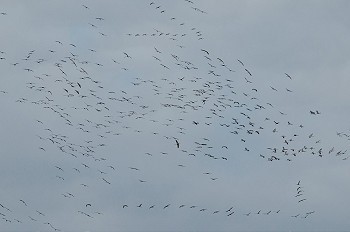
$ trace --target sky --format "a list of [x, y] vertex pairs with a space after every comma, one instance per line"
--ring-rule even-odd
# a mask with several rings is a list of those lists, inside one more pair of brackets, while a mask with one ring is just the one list
[[0, 231], [347, 231], [350, 227], [349, 147], [348, 103], [350, 36], [349, 1], [310, 1], [168, 0], [96, 1], [90, 0], [14, 1], [2, 0], [0, 6], [0, 103], [2, 107], [0, 118], [0, 185]]

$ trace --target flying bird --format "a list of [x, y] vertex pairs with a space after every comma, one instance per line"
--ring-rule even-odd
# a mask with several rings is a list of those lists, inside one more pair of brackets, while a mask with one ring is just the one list
[[251, 72], [247, 69], [245, 67], [245, 71], [251, 76], [252, 76]]
[[23, 200], [21, 198], [20, 202], [22, 202], [26, 207], [27, 205], [27, 203]]
[[290, 79], [292, 79], [290, 75], [286, 73], [284, 74]]
[[201, 49], [201, 51], [205, 52], [208, 56], [209, 54], [209, 52], [207, 50]]
[[244, 63], [240, 60], [238, 58], [238, 62], [243, 66], [244, 66]]
[[125, 54], [125, 58], [130, 58], [131, 60], [131, 56], [129, 56], [126, 52], [122, 52]]

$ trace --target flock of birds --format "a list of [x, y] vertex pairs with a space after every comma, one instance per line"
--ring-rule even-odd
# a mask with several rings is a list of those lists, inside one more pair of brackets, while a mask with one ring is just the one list
[[[307, 155], [316, 157], [333, 156], [348, 160], [348, 151], [322, 142], [315, 132], [309, 131], [306, 125], [295, 121], [272, 102], [264, 100], [264, 93], [283, 95], [295, 93], [287, 84], [293, 81], [293, 75], [283, 72], [280, 77], [287, 85], [282, 87], [271, 84], [263, 86], [256, 80], [254, 70], [238, 57], [233, 62], [217, 55], [208, 48], [191, 49], [186, 46], [189, 42], [206, 40], [205, 33], [188, 22], [172, 15], [171, 11], [158, 1], [146, 2], [144, 7], [173, 26], [168, 32], [157, 28], [147, 28], [143, 31], [128, 32], [122, 35], [129, 40], [153, 41], [141, 59], [136, 51], [128, 48], [113, 50], [105, 57], [101, 57], [99, 49], [86, 44], [59, 40], [51, 41], [49, 48], [41, 47], [31, 49], [19, 56], [20, 51], [13, 53], [5, 48], [0, 49], [0, 65], [22, 75], [24, 94], [18, 95], [10, 89], [1, 89], [0, 96], [2, 100], [15, 101], [18, 107], [31, 106], [43, 116], [32, 120], [39, 132], [35, 134], [37, 151], [43, 158], [55, 154], [56, 163], [51, 168], [53, 178], [62, 186], [58, 196], [82, 206], [74, 212], [89, 220], [106, 215], [93, 203], [79, 198], [77, 192], [101, 188], [82, 177], [90, 178], [107, 188], [116, 184], [119, 174], [123, 173], [136, 185], [148, 186], [158, 182], [144, 175], [149, 168], [131, 158], [129, 162], [115, 162], [131, 155], [109, 149], [117, 141], [123, 141], [132, 147], [143, 147], [142, 159], [149, 159], [156, 163], [175, 155], [179, 157], [168, 164], [182, 172], [191, 171], [191, 166], [203, 165], [203, 171], [198, 175], [209, 185], [220, 180], [220, 176], [216, 175], [214, 165], [229, 163], [239, 154], [270, 162], [291, 162]], [[121, 212], [133, 210], [153, 211], [158, 210], [190, 210], [194, 212], [231, 217], [239, 215], [249, 217], [283, 214], [291, 218], [306, 219], [316, 212], [312, 209], [291, 214], [279, 208], [237, 209], [232, 205], [222, 208], [212, 208], [201, 205], [170, 201], [166, 203], [137, 199], [131, 203], [128, 199], [117, 207]], [[0, 201], [1, 223], [19, 224], [40, 223], [55, 231], [61, 231], [62, 222], [53, 222], [24, 196], [15, 207]], [[112, 34], [104, 24], [109, 18], [97, 14], [89, 4], [82, 4], [78, 10], [90, 20], [85, 23], [89, 35], [102, 43]], [[297, 182], [295, 192], [296, 205], [301, 205], [308, 201], [302, 181]], [[139, 66], [145, 59], [152, 63], [152, 69], [157, 70], [158, 76], [147, 76]], [[188, 0], [184, 0], [186, 8], [204, 17], [209, 13]], [[123, 77], [119, 86], [109, 84], [116, 74]], [[321, 113], [319, 109], [311, 109], [305, 114], [317, 118]], [[16, 213], [25, 211], [29, 212], [27, 217], [18, 217]], [[10, 17], [12, 13], [2, 12], [0, 20], [4, 17]], [[350, 135], [342, 132], [339, 137], [350, 137]], [[167, 172], [157, 173], [166, 177]], [[217, 132], [221, 134], [221, 138], [216, 137]], [[67, 187], [66, 182], [75, 185]], [[264, 141], [256, 146], [257, 141]]]

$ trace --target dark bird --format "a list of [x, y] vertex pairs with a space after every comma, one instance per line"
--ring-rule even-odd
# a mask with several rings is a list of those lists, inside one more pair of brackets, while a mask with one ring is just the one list
[[243, 66], [244, 66], [244, 63], [240, 60], [238, 58], [238, 62]]
[[208, 56], [209, 54], [209, 52], [207, 50], [201, 49], [201, 51], [205, 52]]
[[105, 182], [108, 184], [112, 184], [110, 182], [103, 178], [102, 178], [104, 181]]
[[286, 73], [284, 74], [290, 79], [292, 79], [290, 75]]
[[277, 89], [273, 88], [275, 87], [270, 86], [271, 89], [275, 91], [277, 91]]
[[249, 70], [245, 68], [245, 70], [251, 77], [252, 75]]
[[62, 171], [64, 170], [60, 167], [58, 166], [54, 166], [61, 171]]
[[27, 206], [27, 203], [23, 200], [21, 199], [20, 201], [26, 206]]
[[234, 212], [232, 212], [227, 215], [227, 216], [231, 216]]
[[249, 84], [253, 83], [253, 82], [249, 80], [245, 77], [244, 77], [247, 83], [251, 83]]
[[179, 148], [180, 145], [177, 139], [175, 139], [177, 148]]
[[126, 52], [122, 52], [126, 55], [125, 58], [131, 58]]
[[11, 212], [11, 210], [3, 205], [1, 203], [0, 206], [10, 212]]

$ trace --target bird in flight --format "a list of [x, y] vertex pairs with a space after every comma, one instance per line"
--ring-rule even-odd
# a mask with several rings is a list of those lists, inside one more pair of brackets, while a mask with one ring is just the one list
[[130, 58], [131, 60], [131, 56], [129, 56], [126, 52], [122, 52], [125, 54], [125, 58]]
[[209, 55], [209, 52], [207, 50], [203, 49], [200, 50], [204, 52], [208, 55]]
[[243, 66], [244, 66], [244, 63], [240, 60], [238, 58], [238, 62]]
[[292, 79], [290, 75], [286, 73], [284, 74], [290, 79]]
[[27, 203], [23, 200], [21, 199], [20, 201], [26, 206], [27, 206]]

